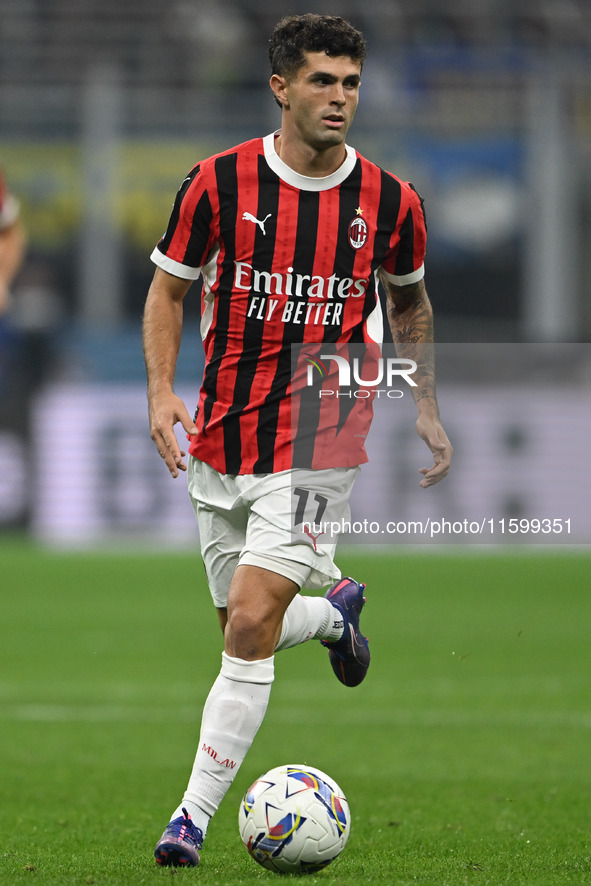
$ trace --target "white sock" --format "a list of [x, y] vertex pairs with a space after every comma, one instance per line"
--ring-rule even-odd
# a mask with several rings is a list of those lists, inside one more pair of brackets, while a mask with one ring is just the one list
[[172, 821], [177, 818], [183, 816], [183, 808], [185, 808], [194, 824], [201, 830], [203, 837], [205, 837], [212, 816], [207, 813], [192, 801], [184, 798], [182, 802], [173, 813], [170, 820]]
[[251, 662], [229, 656], [224, 652], [222, 656], [222, 665], [220, 673], [214, 683], [204, 706], [198, 748], [189, 782], [180, 809], [184, 805], [195, 823], [205, 834], [209, 820], [216, 810], [232, 782], [253, 741], [266, 712], [274, 675], [274, 657]]
[[331, 641], [340, 639], [343, 633], [344, 625], [343, 618], [339, 610], [335, 607], [324, 597], [303, 596], [298, 594], [293, 599], [284, 616], [280, 638], [275, 651], [286, 649], [300, 644], [309, 639], [322, 639]]

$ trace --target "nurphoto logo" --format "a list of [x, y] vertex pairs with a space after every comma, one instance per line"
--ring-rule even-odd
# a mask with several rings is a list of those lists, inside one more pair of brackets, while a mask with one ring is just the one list
[[[413, 359], [392, 357], [381, 357], [371, 360], [371, 377], [364, 379], [363, 358], [355, 357], [350, 358], [334, 354], [321, 354], [312, 358], [306, 355], [307, 362], [307, 387], [314, 386], [315, 380], [327, 378], [334, 367], [327, 366], [327, 360], [336, 365], [339, 391], [323, 388], [319, 392], [319, 397], [344, 396], [340, 390], [358, 386], [353, 395], [358, 398], [365, 398], [385, 392], [387, 396], [399, 398], [403, 396], [403, 392], [393, 389], [394, 381], [401, 379], [412, 387], [418, 386], [411, 376], [417, 369], [417, 364]], [[385, 384], [386, 388], [377, 389], [379, 384]]]

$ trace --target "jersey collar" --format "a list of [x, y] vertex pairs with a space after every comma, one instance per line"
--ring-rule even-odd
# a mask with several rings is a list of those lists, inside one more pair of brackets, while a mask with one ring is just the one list
[[357, 159], [355, 150], [346, 144], [346, 159], [336, 171], [326, 177], [310, 177], [299, 174], [284, 163], [275, 151], [275, 132], [263, 137], [264, 153], [266, 161], [271, 170], [288, 184], [301, 190], [317, 192], [326, 190], [341, 184], [353, 171]]

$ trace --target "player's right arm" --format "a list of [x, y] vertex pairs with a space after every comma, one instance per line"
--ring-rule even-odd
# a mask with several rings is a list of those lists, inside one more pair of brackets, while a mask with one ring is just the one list
[[173, 386], [177, 359], [181, 340], [183, 320], [183, 301], [192, 281], [174, 276], [157, 267], [146, 301], [143, 322], [143, 346], [147, 374], [150, 434], [172, 477], [176, 478], [181, 470], [187, 470], [183, 459], [186, 453], [180, 449], [174, 431], [175, 423], [180, 422], [187, 434], [197, 434], [197, 429], [183, 402], [174, 392]]

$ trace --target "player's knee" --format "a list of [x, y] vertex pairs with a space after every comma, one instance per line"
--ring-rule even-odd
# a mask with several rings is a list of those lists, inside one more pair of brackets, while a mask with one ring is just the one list
[[280, 621], [271, 610], [261, 611], [254, 611], [247, 606], [237, 606], [229, 613], [225, 633], [226, 652], [231, 655], [248, 660], [265, 657], [272, 654], [275, 646], [277, 633], [280, 627]]
[[272, 628], [274, 621], [273, 614], [269, 611], [253, 611], [249, 606], [238, 606], [229, 613], [226, 628], [226, 634], [233, 636], [253, 637], [253, 640], [264, 637]]

